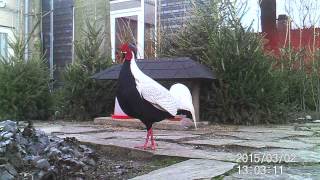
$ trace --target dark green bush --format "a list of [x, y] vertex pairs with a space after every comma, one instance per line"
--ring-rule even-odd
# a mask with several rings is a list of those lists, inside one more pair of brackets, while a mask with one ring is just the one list
[[45, 60], [41, 54], [34, 53], [29, 57], [28, 61], [24, 61], [24, 56], [25, 42], [23, 38], [17, 36], [15, 41], [8, 44], [13, 49], [13, 54], [7, 58], [0, 58], [0, 119], [28, 120], [33, 119], [46, 119], [49, 117], [52, 104], [49, 88], [49, 72]]
[[115, 82], [106, 81], [104, 82], [98, 82], [91, 78], [92, 75], [110, 66], [111, 60], [101, 49], [104, 41], [104, 37], [102, 32], [102, 28], [96, 27], [96, 25], [88, 22], [86, 28], [83, 32], [84, 39], [75, 43], [76, 58], [75, 62], [67, 66], [63, 77], [64, 83], [62, 91], [64, 98], [64, 103], [63, 108], [59, 108], [64, 111], [63, 113], [67, 116], [81, 120], [86, 120], [98, 116], [107, 116], [113, 108], [115, 95], [114, 94]]
[[279, 81], [281, 81], [282, 89], [284, 96], [284, 101], [286, 105], [290, 107], [294, 110], [291, 114], [296, 114], [295, 118], [299, 116], [304, 116], [308, 114], [317, 115], [313, 118], [319, 118], [320, 106], [320, 94], [319, 63], [319, 51], [316, 47], [314, 52], [312, 47], [302, 47], [298, 50], [293, 48], [289, 46], [281, 49], [280, 57], [278, 58], [278, 62], [275, 68], [278, 74]]

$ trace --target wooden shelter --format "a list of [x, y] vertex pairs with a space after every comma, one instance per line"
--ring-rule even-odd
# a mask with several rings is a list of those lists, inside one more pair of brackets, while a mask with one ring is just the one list
[[[164, 81], [177, 82], [182, 83], [188, 86], [191, 90], [191, 92], [195, 109], [196, 118], [199, 119], [199, 114], [200, 104], [199, 100], [201, 84], [210, 82], [216, 78], [215, 74], [207, 67], [195, 61], [188, 57], [181, 57], [177, 58], [163, 58], [143, 60], [137, 60], [137, 64], [140, 69], [147, 75], [152, 78], [158, 81]], [[117, 80], [121, 69], [122, 64], [118, 64], [110, 67], [94, 75], [92, 78], [99, 80]]]

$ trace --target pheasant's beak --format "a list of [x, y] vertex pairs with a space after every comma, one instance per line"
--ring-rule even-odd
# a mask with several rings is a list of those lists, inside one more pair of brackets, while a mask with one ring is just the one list
[[125, 60], [126, 52], [122, 52], [121, 50], [120, 54], [118, 53], [117, 52], [116, 59], [117, 63], [122, 64]]

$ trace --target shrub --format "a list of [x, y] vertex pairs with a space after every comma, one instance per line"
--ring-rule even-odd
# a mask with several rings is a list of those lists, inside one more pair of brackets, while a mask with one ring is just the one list
[[115, 83], [107, 81], [103, 82], [99, 82], [92, 79], [91, 76], [96, 73], [110, 66], [111, 61], [104, 52], [101, 51], [101, 47], [104, 41], [104, 37], [102, 32], [102, 28], [97, 27], [95, 24], [90, 24], [87, 20], [86, 29], [83, 30], [84, 39], [75, 43], [75, 47], [76, 57], [75, 62], [67, 66], [63, 76], [64, 84], [62, 91], [63, 91], [64, 101], [64, 110], [67, 116], [81, 120], [85, 120], [96, 116], [109, 114], [114, 104], [114, 91]]
[[304, 116], [308, 114], [317, 115], [313, 118], [318, 118], [320, 109], [320, 92], [319, 69], [319, 49], [315, 49], [315, 51], [305, 47], [301, 47], [300, 49], [294, 49], [289, 46], [281, 49], [281, 55], [278, 59], [277, 67], [275, 68], [278, 75], [279, 81], [281, 81], [282, 90], [284, 95], [284, 103], [295, 111], [291, 113], [297, 116]]
[[245, 11], [245, 6], [236, 9], [237, 1], [231, 2], [211, 0], [208, 4], [204, 4], [198, 3], [194, 5], [194, 14], [193, 18], [187, 25], [183, 31], [173, 35], [174, 38], [164, 40], [162, 50], [163, 55], [185, 56], [187, 55], [192, 57], [200, 62], [205, 64], [217, 73], [218, 80], [202, 91], [201, 96], [201, 119], [227, 123], [240, 124], [274, 123], [285, 122], [284, 114], [286, 115], [288, 108], [284, 103], [284, 93], [281, 82], [278, 78], [278, 73], [273, 68], [274, 59], [264, 54], [262, 36], [256, 33], [253, 33], [251, 27], [243, 27], [240, 21], [242, 16]]
[[0, 62], [0, 119], [28, 120], [33, 119], [45, 119], [49, 118], [52, 102], [49, 89], [49, 72], [45, 60], [41, 54], [37, 53], [33, 53], [26, 62], [24, 59], [25, 42], [23, 37], [16, 36], [15, 41], [9, 43], [9, 45], [13, 51], [13, 54], [7, 58], [1, 57]]

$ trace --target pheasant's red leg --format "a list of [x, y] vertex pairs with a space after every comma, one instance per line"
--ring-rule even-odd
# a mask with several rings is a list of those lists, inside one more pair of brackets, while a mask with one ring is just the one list
[[151, 135], [152, 129], [149, 129], [147, 132], [146, 141], [145, 139], [145, 144], [142, 146], [136, 146], [133, 148], [145, 149], [143, 150], [147, 149], [147, 147], [150, 135]]
[[154, 139], [153, 132], [152, 128], [150, 130], [152, 131], [150, 132], [151, 138], [151, 148], [152, 150], [156, 150], [156, 144]]
[[147, 135], [144, 146], [143, 145], [143, 149], [147, 149], [148, 143], [152, 130], [153, 129], [149, 129], [147, 132]]

